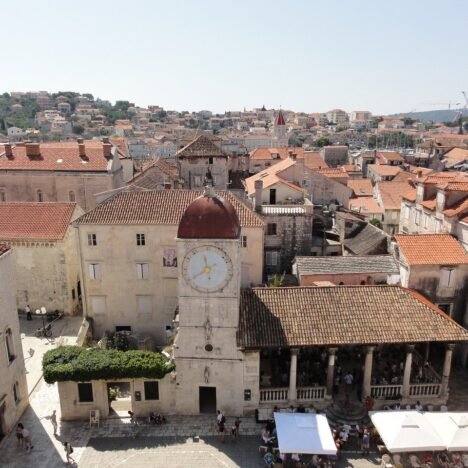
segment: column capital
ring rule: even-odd
[[[446,343],[446,350],[450,350],[451,351],[455,348],[456,344],[452,343],[448,343],[447,345]]]
[[[298,348],[291,348],[290,350],[290,354],[292,355],[296,355],[296,357],[299,353],[300,349]]]
[[[335,355],[338,349],[337,347],[330,347],[332,348],[328,348],[328,354],[331,355]]]
[[[366,353],[373,353],[374,349],[375,351],[376,346],[366,346]]]
[[[406,349],[408,353],[413,353],[415,349],[415,345],[413,344],[407,344]]]

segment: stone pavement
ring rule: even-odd
[[[32,393],[36,385],[42,376],[42,357],[46,351],[55,347],[60,344],[75,344],[76,337],[82,321],[82,317],[64,317],[52,323],[52,337],[48,339],[43,337],[39,338],[34,335],[37,328],[42,327],[42,318],[33,316],[33,321],[27,321],[25,316],[21,315],[19,319],[20,326],[21,339],[25,363],[29,395]],[[32,358],[28,350],[34,350]]]

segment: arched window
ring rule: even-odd
[[[75,202],[75,195],[74,191],[69,191],[69,201],[71,202]]]
[[[43,202],[43,194],[42,190],[37,190],[37,198],[38,202]]]

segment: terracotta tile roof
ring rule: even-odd
[[[279,174],[288,168],[296,164],[297,163],[293,159],[287,158],[275,164],[252,176],[245,179],[245,184],[248,194],[251,195],[255,193],[255,180],[262,180],[264,189],[273,185],[280,182],[290,186],[295,189],[303,190],[301,188],[282,178]]]
[[[295,260],[297,271],[299,275],[343,274],[366,273],[376,273],[399,274],[399,267],[392,255],[366,255],[364,256],[296,256]]]
[[[468,332],[416,292],[397,286],[340,286],[336,287],[255,288],[242,290],[241,295],[239,331],[237,339],[239,347],[253,349],[277,347],[395,343],[405,343],[457,341],[468,341]]]
[[[359,197],[355,199],[350,199],[348,207],[351,210],[356,211],[364,215],[377,214],[382,214],[382,210],[376,201],[376,200],[371,197]]]
[[[402,196],[403,199],[414,202],[416,201],[416,189],[413,189],[409,191],[409,192]]]
[[[439,188],[443,188],[444,190],[453,191],[468,192],[468,178],[466,181],[460,180],[453,180],[445,183],[437,184]]]
[[[373,188],[372,183],[370,179],[352,179],[347,182],[348,187],[352,189],[356,197],[373,196]]]
[[[398,166],[394,166],[378,164],[370,164],[366,167],[376,174],[383,176],[395,176],[400,172],[402,171],[400,167]]]
[[[103,143],[98,141],[85,141],[86,158],[81,158],[79,155],[78,143],[74,142],[40,143],[40,152],[41,156],[32,158],[28,157],[26,153],[26,147],[17,145],[12,148],[13,154],[13,158],[7,158],[4,154],[4,146],[0,146],[0,170],[28,170],[65,171],[94,172],[107,172],[109,161],[104,155],[103,150]]]
[[[421,203],[421,204],[423,207],[432,211],[435,210],[436,206],[436,198],[434,197],[426,200]]]
[[[177,167],[161,159],[152,161],[143,166],[142,171],[134,176],[127,184],[128,187],[140,188],[152,190],[160,189],[163,182],[169,182],[173,183],[175,180],[179,180],[179,172]]]
[[[349,176],[343,167],[338,167],[336,168],[330,168],[318,169],[316,172],[326,177],[333,179],[349,179]]]
[[[376,184],[378,192],[379,191],[381,200],[384,210],[399,210],[401,207],[401,202],[403,195],[407,194],[411,187],[407,182],[381,181]]]
[[[468,197],[466,197],[453,205],[452,207],[448,208],[443,211],[443,214],[450,217],[455,216],[464,216],[467,212],[468,214]]]
[[[392,179],[392,181],[397,182],[406,182],[411,180],[415,180],[417,179],[417,175],[413,173],[404,171],[399,173]]]
[[[212,157],[218,157],[227,158],[227,155],[207,136],[202,134],[190,143],[181,149],[177,153],[177,157],[180,158]]]
[[[455,166],[468,160],[468,150],[460,148],[454,148],[444,154],[443,162],[445,162],[445,167],[449,168]]]
[[[38,202],[34,203],[24,202],[4,202],[0,204],[0,239],[5,240],[59,240],[63,239],[72,220],[74,211],[77,203],[46,202]]]
[[[462,264],[468,264],[468,254],[463,247],[455,238],[448,234],[399,234],[394,236],[398,244],[401,254],[408,265],[439,265]]]
[[[328,164],[324,161],[319,152],[305,151],[303,155],[305,168],[306,167],[313,169],[328,168]]]
[[[280,159],[286,159],[289,155],[290,152],[297,155],[296,156],[297,159],[302,159],[306,156],[303,147],[272,147],[270,148],[258,148],[250,152],[249,155],[250,160],[264,160],[268,161],[278,159],[278,155]]]
[[[7,244],[0,243],[0,257],[11,249],[10,248]]]
[[[178,225],[186,208],[198,197],[202,195],[203,191],[177,190],[158,190],[156,191],[124,191],[106,200],[92,210],[76,220],[76,224],[130,225]],[[263,219],[258,215],[245,203],[228,191],[217,191],[216,193],[231,202],[236,210],[241,226],[252,227],[264,227]]]

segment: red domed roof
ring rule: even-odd
[[[240,231],[240,223],[234,207],[229,201],[215,195],[209,188],[205,194],[195,199],[186,209],[180,221],[177,236],[178,238],[193,239],[235,239],[239,237]]]

